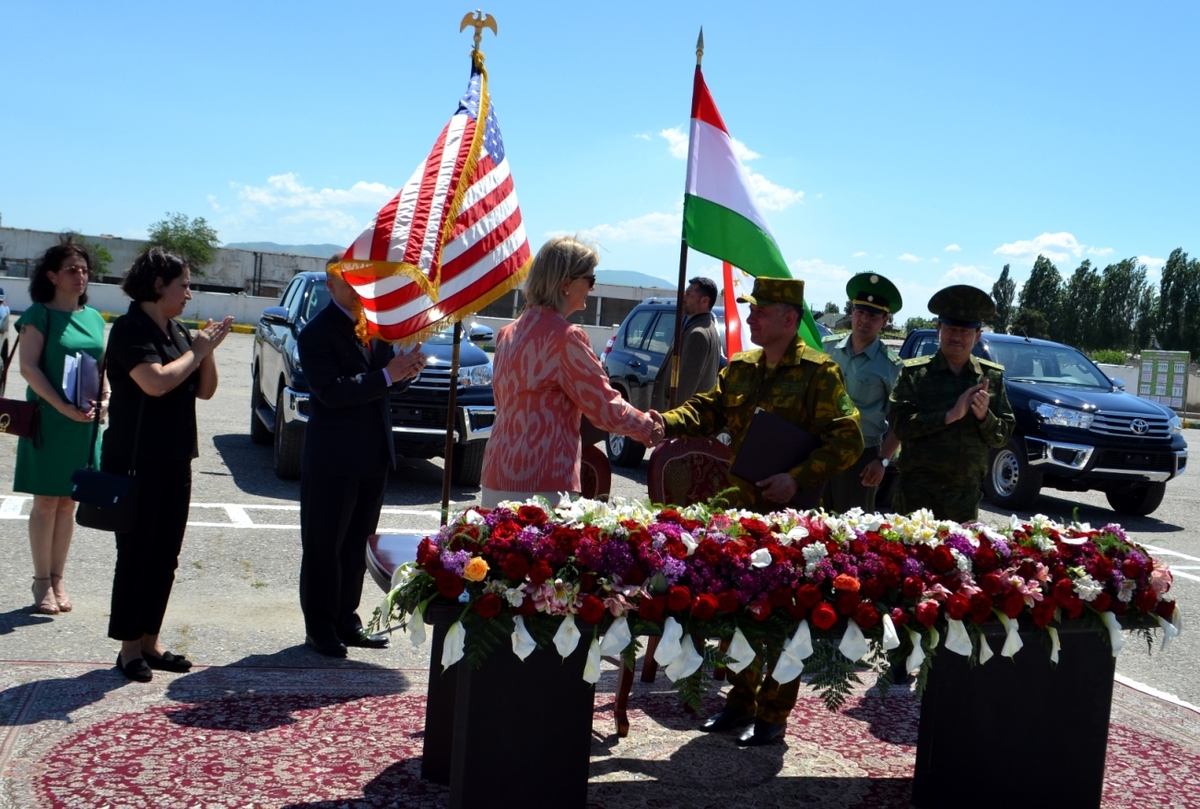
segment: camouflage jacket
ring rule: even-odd
[[[694,436],[714,436],[726,427],[731,435],[731,461],[736,459],[740,446],[756,410],[761,408],[777,415],[819,437],[822,443],[800,464],[790,471],[799,491],[822,486],[826,480],[855,462],[864,448],[856,408],[846,392],[839,367],[830,357],[806,346],[798,336],[774,370],[768,370],[762,349],[735,354],[718,376],[716,386],[710,391],[696,395],[680,406],[664,414],[667,437]],[[741,490],[741,499],[737,506],[762,511],[778,509],[780,505],[765,500],[754,485],[731,476],[730,483]]]
[[[935,355],[906,360],[891,396],[889,416],[891,428],[902,443],[900,468],[902,477],[917,478],[947,486],[976,487],[987,470],[989,447],[1002,447],[1007,444],[1015,425],[1015,417],[1007,397],[1002,375],[1003,366],[972,355],[962,373],[956,376],[939,350]],[[989,383],[989,409],[984,419],[978,420],[969,412],[962,418],[950,424],[945,424],[945,416],[964,391],[986,379]]]

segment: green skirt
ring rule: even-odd
[[[33,439],[19,438],[13,491],[48,496],[70,496],[72,487],[70,478],[75,470],[87,465],[89,446],[92,438],[93,424],[70,420],[43,402],[41,409],[41,424],[42,446],[35,448]],[[92,451],[94,469],[99,467],[99,439]]]

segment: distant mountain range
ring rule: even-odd
[[[676,286],[660,278],[636,271],[614,270],[598,270],[596,274],[598,283],[639,287],[658,288],[666,290],[675,290]]]
[[[254,251],[282,253],[323,258],[327,258],[336,252],[347,249],[345,245],[325,244],[287,245],[263,241],[265,242],[250,242],[228,243],[222,247]]]

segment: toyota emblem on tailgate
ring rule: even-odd
[[[1148,432],[1150,425],[1146,420],[1139,418],[1131,420],[1130,428],[1133,433],[1139,435],[1143,435]]]

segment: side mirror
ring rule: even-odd
[[[261,316],[261,321],[271,324],[280,325],[291,325],[288,319],[288,310],[282,306],[272,306],[264,310]]]
[[[1120,391],[1126,391],[1126,386],[1123,380],[1118,379],[1114,378],[1109,378],[1114,388]]]
[[[478,323],[472,323],[469,328],[468,333],[468,339],[473,343],[490,343],[494,338],[494,332],[491,328]]]

